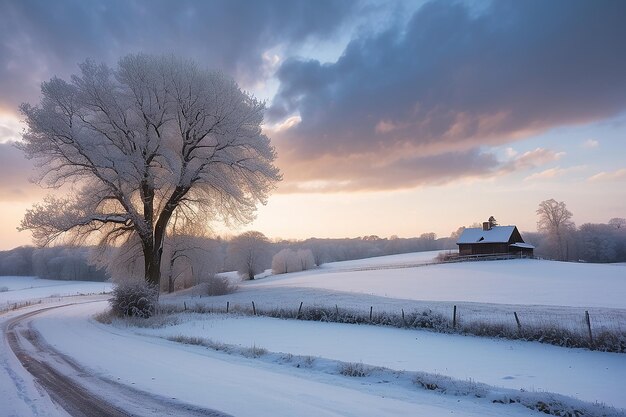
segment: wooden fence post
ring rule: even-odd
[[[592,344],[593,346],[593,339],[591,327],[589,312],[587,311],[585,311],[585,319],[588,329],[588,333],[591,346]]]
[[[229,301],[227,301],[226,312],[227,313],[229,313]]]
[[[253,313],[253,315],[256,315],[256,310],[254,301],[252,301]]]
[[[336,306],[336,315],[339,316],[338,305],[336,304],[335,308]]]
[[[518,330],[519,331],[521,331],[521,325],[520,321],[516,312],[514,312],[514,316],[517,324]]]
[[[453,328],[456,328],[457,318],[457,307],[458,306],[454,305],[453,310]]]
[[[370,307],[369,320],[371,323],[372,319],[373,306]]]
[[[402,317],[403,325],[406,326],[405,315],[403,308],[401,311],[402,315]]]
[[[301,302],[299,307],[296,319],[299,319],[300,317],[301,312],[303,304],[303,302]]]

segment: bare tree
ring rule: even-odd
[[[619,229],[626,228],[626,219],[624,218],[611,218],[608,223],[610,226],[616,229]]]
[[[270,247],[270,243],[265,235],[257,231],[248,231],[234,238],[230,243],[228,250],[228,255],[232,264],[236,267],[238,272],[252,281],[255,275],[261,272],[270,265],[271,260]]]
[[[202,211],[210,218],[245,223],[252,219],[257,203],[265,203],[268,195],[281,176],[273,163],[277,154],[262,130],[264,104],[241,90],[233,80],[221,74],[198,68],[195,63],[168,56],[128,55],[120,60],[115,69],[88,61],[80,65],[81,72],[68,82],[56,77],[42,84],[42,99],[38,106],[22,105],[21,110],[26,119],[27,129],[19,146],[28,156],[37,160],[41,175],[37,180],[43,185],[55,188],[68,183],[74,185],[74,191],[67,197],[49,197],[26,212],[20,228],[31,230],[38,244],[47,244],[63,235],[75,242],[95,240],[102,246],[118,245],[133,241],[140,243],[145,277],[148,283],[159,286],[161,276],[161,259],[167,227],[175,210],[188,213]]]
[[[557,247],[558,259],[563,260],[567,259],[568,255],[566,238],[568,233],[574,230],[575,226],[571,220],[572,214],[566,207],[565,202],[558,202],[553,199],[541,201],[536,212],[539,217],[537,224],[538,231],[545,233],[553,240]]]

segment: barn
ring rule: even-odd
[[[533,256],[534,246],[525,243],[516,226],[495,226],[490,222],[484,222],[482,228],[466,228],[460,236],[457,242],[460,256],[481,255],[499,255],[506,254],[522,256]]]

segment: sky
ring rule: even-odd
[[[264,131],[272,140],[284,178],[252,224],[220,233],[259,230],[271,238],[350,237],[369,235],[410,237],[433,231],[442,238],[458,228],[494,217],[502,224],[515,224],[523,231],[536,231],[537,205],[550,197],[566,203],[576,224],[605,222],[614,217],[626,217],[626,19],[626,2],[617,0],[493,1],[281,1],[226,0],[222,1],[100,0],[0,0],[0,250],[30,243],[29,233],[15,231],[26,209],[50,192],[29,181],[34,175],[33,166],[13,145],[24,129],[18,107],[23,102],[38,104],[41,83],[55,76],[66,79],[78,71],[78,64],[88,58],[114,66],[118,59],[130,53],[175,54],[231,75],[244,90],[267,102]]]

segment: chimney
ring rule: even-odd
[[[490,222],[483,222],[483,231],[487,231],[491,230],[491,226]]]

